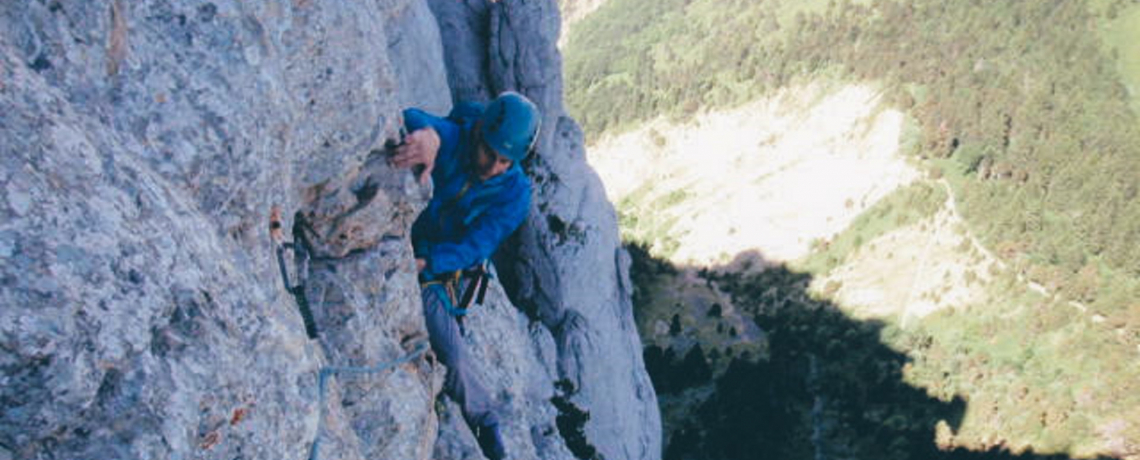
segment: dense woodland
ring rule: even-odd
[[[918,121],[921,135],[909,153],[922,158],[949,158],[965,177],[954,183],[972,230],[1031,279],[1089,305],[1140,340],[1140,199],[1140,122],[1129,106],[1129,95],[1118,74],[1112,51],[1106,51],[1095,31],[1099,19],[1084,2],[938,2],[934,1],[835,3],[812,9],[802,4],[786,5],[777,0],[611,0],[600,12],[574,27],[566,62],[568,101],[590,137],[633,127],[638,122],[662,115],[684,118],[704,109],[742,103],[800,79],[822,76],[880,82],[893,101]],[[1111,16],[1137,3],[1114,0],[1103,14]]]
[[[794,11],[776,1],[612,0],[596,18],[577,25],[567,55],[567,92],[573,111],[591,137],[633,126],[638,122],[661,115],[684,118],[701,109],[745,102],[803,77],[822,74],[882,82],[892,99],[921,123],[921,142],[914,143],[914,156],[954,158],[969,177],[958,189],[975,232],[1042,284],[1060,289],[1120,322],[1128,322],[1128,314],[1140,315],[1136,278],[1140,276],[1140,199],[1140,127],[1111,58],[1093,32],[1096,21],[1082,2],[875,2],[871,5],[836,3],[817,12]]]
[[[592,140],[661,115],[682,121],[708,110],[742,104],[794,83],[810,81],[870,81],[880,86],[889,102],[907,113],[915,125],[913,139],[905,139],[908,155],[951,184],[970,229],[1011,268],[994,289],[1010,293],[1022,279],[1038,283],[1058,298],[1004,293],[1003,303],[956,316],[936,315],[917,331],[898,334],[890,340],[913,358],[914,378],[944,399],[970,393],[978,403],[993,406],[993,423],[973,429],[974,445],[990,433],[1016,444],[1054,452],[1084,451],[1114,442],[1111,437],[1140,440],[1140,426],[1126,423],[1107,437],[1103,428],[1115,420],[1140,420],[1134,367],[1112,364],[1134,362],[1140,335],[1140,117],[1132,109],[1140,95],[1124,84],[1140,78],[1118,63],[1134,43],[1114,43],[1100,34],[1107,24],[1140,9],[1138,0],[965,2],[915,1],[650,0],[611,0],[597,13],[575,25],[566,50],[567,94],[572,113]],[[1140,455],[1140,447],[1121,441],[1120,454]],[[1098,317],[1094,326],[1083,326],[1082,317]],[[1001,378],[1002,373],[1019,375],[1023,382]]]

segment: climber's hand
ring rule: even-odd
[[[422,258],[416,258],[415,261],[416,265],[417,273],[422,272],[426,267],[426,260]]]
[[[421,183],[426,183],[431,174],[441,141],[437,132],[431,128],[425,128],[413,132],[407,135],[404,144],[396,148],[396,153],[391,159],[391,164],[398,168],[409,168],[422,165],[424,169],[419,172],[419,179]]]

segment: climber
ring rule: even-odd
[[[519,164],[533,148],[540,124],[539,111],[529,99],[515,92],[504,92],[485,107],[472,103],[459,103],[447,118],[436,117],[418,109],[404,110],[404,123],[409,133],[391,160],[394,167],[421,168],[420,180],[425,183],[430,176],[435,185],[432,199],[413,225],[412,237],[417,269],[421,279],[425,318],[432,348],[449,370],[444,390],[462,407],[464,418],[475,434],[483,453],[491,460],[502,459],[505,454],[499,427],[499,414],[489,394],[472,368],[463,343],[461,321],[476,285],[486,286],[485,273],[482,269],[499,245],[524,221],[530,209],[531,183]]]

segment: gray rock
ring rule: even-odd
[[[4,152],[0,232],[5,241],[0,270],[0,356],[4,384],[0,390],[0,442],[17,458],[286,458],[307,453],[318,428],[317,375],[323,365],[374,364],[406,353],[404,338],[422,329],[409,249],[393,250],[385,238],[400,238],[424,198],[408,191],[409,174],[366,165],[364,159],[394,131],[398,102],[396,83],[386,53],[385,17],[408,6],[391,2],[323,6],[308,2],[38,2],[0,7],[0,137]],[[324,458],[358,458],[372,454],[428,459],[436,420],[430,410],[443,369],[421,360],[375,377],[331,383]],[[383,298],[356,296],[346,303],[352,319],[339,328],[328,323],[319,343],[306,340],[292,297],[283,291],[265,228],[270,205],[311,213],[316,227],[356,232],[345,241],[320,238],[319,244],[354,256],[327,261],[357,291],[387,293]],[[378,219],[366,226],[324,209],[360,186],[363,173],[377,179],[377,192],[354,213]],[[382,277],[353,265],[389,254]]]
[[[585,161],[582,133],[575,122],[564,114],[562,102],[561,58],[555,45],[560,21],[553,1],[506,0],[479,7],[482,2],[429,1],[440,22],[453,99],[485,98],[504,90],[518,90],[535,101],[544,112],[543,127],[535,156],[526,166],[537,185],[535,208],[515,241],[498,259],[512,300],[550,330],[557,344],[557,379],[568,382],[567,401],[588,415],[583,436],[565,433],[579,458],[587,457],[595,450],[607,459],[655,459],[661,456],[660,418],[655,394],[641,358],[641,345],[632,317],[627,255],[621,250],[614,210],[606,198],[599,179]],[[485,52],[472,48],[485,43]]]
[[[485,458],[479,449],[476,440],[463,419],[460,407],[451,400],[444,400],[439,414],[440,420],[440,433],[435,443],[433,458],[438,459],[463,460],[481,460]]]
[[[389,21],[390,39],[388,50],[391,62],[400,88],[398,95],[401,107],[418,107],[433,113],[445,114],[451,109],[451,100],[446,71],[443,61],[443,54],[440,33],[433,15],[425,1],[412,1],[407,3],[401,14],[393,15]]]
[[[391,0],[368,2],[107,0],[37,2],[0,6],[0,348],[0,458],[294,458],[306,456],[319,436],[321,459],[404,458],[478,458],[478,447],[446,398],[437,399],[446,370],[428,354],[380,371],[327,375],[323,405],[320,400],[321,370],[335,367],[374,368],[406,356],[426,339],[408,231],[431,190],[386,164],[382,144],[397,131],[399,109],[412,104],[443,114],[454,96],[486,97],[502,89],[520,89],[539,102],[547,114],[540,154],[529,167],[539,182],[538,208],[501,266],[521,311],[496,282],[469,322],[468,346],[509,417],[504,430],[513,458],[572,459],[586,445],[610,459],[660,457],[656,401],[641,364],[612,209],[582,157],[580,132],[562,113],[556,10],[548,3],[503,2]],[[302,279],[321,337],[307,340],[294,297],[284,290],[266,224],[274,204],[284,211],[286,235],[296,226],[312,240],[312,258],[304,269],[289,268],[293,280]],[[574,413],[585,436],[561,428]]]
[[[487,52],[489,45],[489,13],[491,4],[483,0],[426,0],[437,20],[443,43],[443,52],[453,100],[488,100],[496,94],[489,85],[487,72],[489,56]]]

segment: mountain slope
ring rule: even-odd
[[[664,4],[613,0],[578,24],[567,46],[569,102],[599,146],[621,145],[631,158],[598,158],[611,191],[617,191],[625,236],[688,265],[675,268],[682,275],[709,274],[686,283],[719,285],[723,295],[736,294],[734,312],[747,302],[761,304],[755,322],[784,330],[788,321],[767,309],[782,305],[761,282],[787,278],[760,273],[756,284],[738,280],[740,265],[780,270],[779,231],[751,232],[755,240],[701,260],[684,251],[699,249],[681,220],[739,200],[760,201],[756,208],[741,207],[699,230],[711,233],[752,222],[773,209],[797,209],[802,216],[824,209],[798,195],[757,194],[737,182],[695,179],[703,154],[702,148],[670,150],[675,126],[705,126],[707,121],[803,85],[876,85],[887,108],[903,113],[898,148],[922,173],[914,184],[864,204],[834,228],[817,234],[808,256],[787,265],[809,280],[807,310],[831,308],[881,328],[879,343],[906,354],[897,377],[943,401],[967,398],[966,415],[937,433],[939,445],[984,451],[1001,448],[1067,455],[1136,456],[1139,435],[1134,363],[1140,350],[1140,278],[1132,242],[1140,229],[1140,212],[1135,197],[1140,179],[1137,116],[1128,106],[1128,56],[1104,47],[1129,31],[1113,26],[1127,20],[1135,2],[955,4],[940,2],[838,2],[793,13],[790,2],[681,2]],[[658,292],[673,283],[657,280],[641,293],[641,331],[662,331],[653,337],[682,351],[697,343],[724,344],[724,338],[709,332],[705,309],[684,292]],[[707,455],[707,437],[668,419],[670,452],[678,439],[699,442],[687,455]],[[787,362],[808,383],[809,355],[823,351],[792,349]],[[755,150],[767,158],[750,158],[735,175],[748,177],[756,166],[787,154]],[[662,153],[690,156],[675,170],[653,171]],[[781,391],[772,396],[796,399],[795,389],[764,380]],[[704,239],[726,247],[736,236],[725,233]],[[740,198],[712,193],[721,188],[742,191]],[[868,378],[892,380],[897,376],[889,372]],[[820,176],[821,190],[835,181]],[[734,260],[752,260],[751,264],[723,265]],[[760,347],[779,347],[771,337]],[[817,345],[830,350],[826,336]],[[640,171],[658,174],[642,180]]]
[[[706,265],[729,262],[728,258],[749,250],[759,250],[768,260],[789,261],[805,256],[814,242],[827,239],[850,224],[853,218],[896,188],[915,179],[918,173],[897,154],[903,120],[900,112],[880,107],[877,93],[870,86],[849,86],[833,89],[809,86],[789,89],[780,94],[729,111],[704,113],[692,124],[672,124],[660,119],[631,132],[599,141],[590,150],[590,161],[601,173],[611,199],[620,206],[628,238],[649,243],[652,251],[678,263]]]
[[[421,0],[326,3],[304,1],[186,2],[108,0],[100,2],[31,2],[0,6],[0,373],[0,458],[362,458],[453,459],[478,457],[479,449],[453,403],[438,397],[447,371],[428,352],[408,232],[431,192],[408,172],[387,166],[384,141],[397,136],[399,110],[410,103],[445,115],[455,96],[485,98],[512,88],[534,99],[550,121],[528,171],[541,182],[561,173],[557,187],[547,184],[536,201],[543,204],[518,237],[542,246],[504,255],[497,263],[505,285],[493,282],[485,305],[468,319],[470,355],[505,411],[505,441],[516,458],[660,458],[656,398],[642,364],[612,211],[603,196],[581,153],[580,136],[561,108],[560,63],[553,39],[559,19],[553,1],[455,4],[450,12]],[[277,255],[267,229],[272,208],[282,208],[285,234],[311,256]],[[583,244],[567,247],[563,232],[546,224],[572,200]],[[547,290],[537,302],[517,287],[516,264],[542,276],[527,287]],[[319,336],[310,341],[297,311],[302,298],[311,308]],[[587,283],[610,286],[584,297],[562,286]],[[467,25],[475,40],[450,41],[456,23]],[[279,259],[298,290],[284,289]]]

